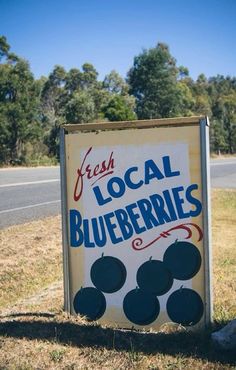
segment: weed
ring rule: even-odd
[[[135,351],[133,343],[131,337],[130,339],[130,347],[129,356],[130,360],[132,363],[136,363],[142,360],[142,355],[137,351]]]
[[[65,353],[65,350],[63,349],[55,349],[53,350],[49,353],[50,357],[50,359],[54,362],[61,362]]]

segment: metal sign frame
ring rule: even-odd
[[[70,300],[70,283],[69,250],[70,246],[69,239],[68,212],[67,185],[67,157],[65,141],[66,135],[81,132],[94,132],[134,129],[141,130],[150,128],[169,127],[180,127],[199,126],[200,134],[200,159],[201,163],[202,197],[203,236],[204,258],[205,300],[205,326],[211,325],[212,317],[212,304],[211,259],[211,216],[210,193],[209,150],[209,122],[207,117],[201,116],[196,117],[161,119],[157,119],[141,121],[115,122],[94,123],[65,125],[60,128],[60,165],[61,187],[61,202],[62,224],[63,263],[64,291],[64,309],[69,313],[73,313]]]

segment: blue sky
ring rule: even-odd
[[[219,74],[236,76],[236,0],[0,0],[0,34],[6,36],[12,51],[28,60],[36,79],[42,75],[48,75],[56,64],[62,65],[68,70],[73,67],[80,68],[83,63],[88,62],[92,63],[99,73],[100,79],[114,69],[124,77],[132,65],[134,56],[140,54],[144,48],[154,47],[158,42],[164,42],[169,45],[171,54],[177,59],[177,65],[187,66],[193,79],[203,72],[207,77]]]

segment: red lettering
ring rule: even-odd
[[[108,171],[111,167],[113,170],[114,166],[114,158],[112,158],[113,156],[113,151],[110,156],[109,161],[107,168]]]
[[[98,173],[99,169],[99,164],[95,166],[97,167],[94,168],[94,176],[97,176],[100,172],[101,174],[101,171],[99,172]]]
[[[92,175],[91,174],[91,169],[89,164],[86,166],[85,173],[87,173],[87,178],[90,179],[94,176]]]
[[[88,156],[92,150],[91,146],[86,153],[82,161],[81,167],[77,169],[77,177],[74,189],[74,200],[77,201],[81,198],[83,191],[84,183],[83,178],[86,174],[87,179],[89,180],[100,175],[102,175],[94,181],[91,185],[92,185],[99,180],[104,177],[113,173],[114,172],[113,170],[115,166],[114,162],[113,153],[112,151],[108,160],[104,160],[99,164],[98,164],[93,168],[92,169],[90,164],[87,164],[84,171],[84,169],[85,163]]]
[[[106,167],[106,163],[105,159],[102,163],[100,173],[101,174],[105,172],[107,168]]]

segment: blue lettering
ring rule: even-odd
[[[137,203],[143,218],[147,229],[150,229],[154,227],[159,225],[158,221],[152,213],[152,205],[150,201],[146,199],[142,199],[137,202]]]
[[[200,214],[202,210],[202,206],[200,201],[194,197],[192,196],[191,192],[198,189],[198,185],[197,184],[193,184],[189,186],[186,191],[186,198],[190,204],[194,205],[195,206],[195,210],[191,210],[190,212],[190,216],[192,217],[196,217]]]
[[[133,228],[131,224],[128,220],[128,216],[126,211],[122,209],[119,209],[114,212],[116,216],[121,232],[124,239],[125,240],[129,239],[133,234]]]
[[[88,219],[84,219],[83,221],[84,235],[84,246],[87,248],[94,248],[95,246],[94,242],[90,241],[89,228],[89,221]]]
[[[113,198],[109,197],[105,199],[102,194],[100,189],[99,186],[95,186],[93,189],[94,193],[98,203],[98,205],[102,206],[103,205],[111,201],[112,199]]]
[[[141,180],[137,183],[134,183],[131,179],[131,173],[134,172],[138,171],[138,167],[132,167],[128,169],[125,174],[124,179],[127,186],[131,189],[136,189],[140,188],[143,184],[144,183],[143,180]]]
[[[110,195],[114,198],[119,198],[124,195],[125,191],[125,184],[123,180],[121,178],[117,177],[114,177],[109,180],[107,185],[107,189]],[[114,188],[114,184],[116,184],[118,185],[118,189],[116,191]]]
[[[104,244],[105,246],[107,240],[105,228],[103,218],[102,216],[99,216],[98,220],[96,219],[98,218],[92,218],[91,222],[92,222],[93,233],[95,242],[98,247],[104,247]],[[99,232],[99,230],[98,223],[99,223],[101,232]],[[99,222],[98,221],[99,220]]]
[[[171,177],[178,176],[180,175],[180,171],[172,171],[170,162],[170,158],[169,156],[165,156],[162,158],[163,162],[165,177]]]
[[[162,224],[167,223],[172,221],[170,217],[167,213],[165,209],[165,204],[163,199],[160,195],[156,194],[154,194],[150,196],[150,199],[154,208],[155,212],[159,222],[159,224]]]
[[[181,185],[180,187],[174,188],[172,190],[178,215],[179,218],[181,219],[186,218],[190,216],[189,212],[185,213],[182,206],[184,204],[184,200],[180,195],[179,193],[185,190],[184,189]]]
[[[139,234],[147,230],[146,229],[144,226],[142,227],[139,226],[137,221],[140,217],[140,215],[136,213],[133,212],[134,208],[138,208],[137,207],[136,203],[134,203],[127,206],[126,205],[126,209],[127,211],[133,226],[136,233]]]
[[[72,247],[79,247],[83,242],[83,233],[81,229],[80,229],[82,222],[82,218],[80,212],[77,212],[79,211],[72,209],[74,210],[70,210],[70,218],[69,216],[70,222],[70,243]]]
[[[164,178],[164,176],[159,169],[153,160],[149,160],[145,162],[145,184],[149,184],[151,179],[155,178],[159,180]]]
[[[177,216],[173,205],[172,200],[170,195],[169,190],[165,190],[164,192],[163,190],[163,193],[166,205],[167,205],[168,211],[170,215],[172,221],[173,221],[177,220]]]
[[[122,237],[117,237],[114,232],[114,229],[118,227],[117,226],[115,223],[112,223],[111,218],[114,217],[114,213],[112,212],[107,214],[106,215],[105,213],[104,218],[110,237],[113,244],[116,244],[122,241],[123,240]]]

